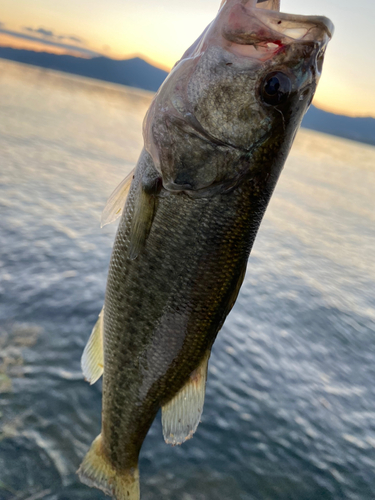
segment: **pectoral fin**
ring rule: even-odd
[[[132,260],[136,259],[143,248],[145,244],[151,228],[157,204],[157,195],[161,187],[160,178],[150,180],[146,185],[141,181],[138,186],[137,191],[131,230],[130,235],[129,258]]]
[[[104,366],[103,343],[103,318],[104,306],[95,325],[82,355],[81,362],[82,371],[85,378],[92,385],[100,378],[103,373]]]
[[[184,386],[169,403],[162,407],[162,419],[163,433],[166,443],[174,445],[181,444],[192,437],[196,430],[200,421],[203,410],[205,395],[205,389],[207,374],[208,362],[210,355],[210,351],[207,352],[199,367],[190,375],[189,381]]]
[[[117,187],[110,196],[103,211],[101,218],[101,227],[102,227],[115,221],[122,214],[126,201],[130,188],[131,183],[134,175],[134,168]]]

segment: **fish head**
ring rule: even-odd
[[[163,178],[164,184],[172,190],[206,190],[212,185],[225,184],[240,173],[230,167],[228,161],[219,166],[218,153],[225,151],[227,160],[230,156],[235,162],[236,155],[252,154],[267,141],[271,140],[279,146],[274,156],[286,157],[304,115],[312,101],[321,73],[326,46],[333,33],[333,26],[330,20],[321,16],[307,16],[284,14],[279,11],[279,0],[227,0],[222,2],[218,15],[201,36],[186,52],[174,68],[154,100],[144,124],[145,144]]]

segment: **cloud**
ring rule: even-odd
[[[102,55],[83,46],[84,42],[77,37],[64,35],[60,36],[55,35],[50,30],[45,30],[42,28],[37,29],[39,30],[34,30],[31,28],[27,30],[31,33],[37,34],[42,34],[42,36],[36,36],[9,30],[4,29],[0,24],[0,34],[2,33],[18,38],[24,39],[30,41],[38,42],[44,45],[65,49],[70,51],[74,51],[86,56],[90,57],[94,57]],[[65,39],[73,42],[80,43],[80,46],[72,44],[66,43],[61,43]],[[43,34],[39,31],[41,30],[48,33],[52,33],[52,35]]]
[[[22,27],[23,30],[36,35],[40,35],[45,38],[51,38],[57,40],[64,40],[80,44],[84,44],[84,41],[80,38],[74,35],[58,35],[51,30],[49,29],[45,29],[41,27],[37,29],[29,27]]]
[[[65,36],[63,35],[58,38],[63,39],[64,39],[75,42],[76,43],[83,44],[84,42],[81,38],[74,36]]]
[[[27,31],[32,33],[39,34],[45,37],[55,37],[54,33],[50,30],[47,30],[43,28],[36,29],[29,27],[24,27],[23,30]]]

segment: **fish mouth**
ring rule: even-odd
[[[224,48],[238,55],[254,58],[263,61],[273,57],[279,51],[286,46],[297,43],[313,43],[322,48],[326,45],[333,35],[334,27],[331,21],[323,16],[309,16],[288,14],[280,12],[280,0],[227,0],[222,3],[219,16],[222,21],[221,33],[224,43]]]

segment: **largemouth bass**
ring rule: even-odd
[[[279,12],[279,0],[228,0],[223,2],[215,19],[175,66],[155,97],[144,121],[145,146],[136,167],[110,198],[104,214],[104,224],[121,215],[110,264],[104,307],[83,354],[82,364],[85,377],[93,384],[103,373],[102,431],[93,443],[78,472],[84,483],[101,489],[118,500],[140,499],[138,458],[143,441],[160,407],[165,441],[179,445],[196,431],[203,409],[208,359],[216,337],[237,298],[245,273],[248,257],[261,221],[301,121],[312,100],[321,72],[325,49],[333,31],[332,23],[325,17],[288,15]]]

